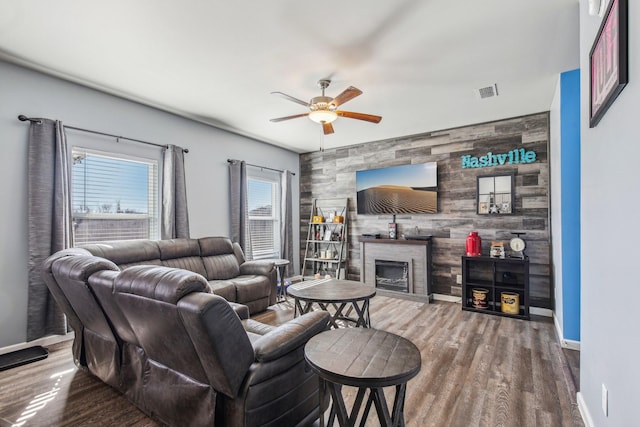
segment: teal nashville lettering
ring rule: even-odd
[[[536,153],[533,151],[526,151],[524,148],[512,150],[506,153],[496,154],[489,152],[485,155],[480,157],[474,157],[470,155],[462,156],[462,168],[476,168],[489,167],[509,164],[532,163],[536,161]]]

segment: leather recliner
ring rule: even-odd
[[[315,312],[296,318],[277,327],[262,324],[248,318],[248,309],[211,293],[206,279],[201,275],[187,270],[161,266],[132,266],[121,271],[112,262],[75,250],[68,250],[50,257],[43,266],[47,284],[57,300],[64,300],[60,305],[80,322],[76,334],[83,344],[87,369],[122,393],[145,413],[167,425],[211,425],[244,426],[271,425],[275,426],[306,425],[319,417],[318,379],[308,368],[304,359],[304,346],[311,337],[327,328],[328,318],[327,312]]]

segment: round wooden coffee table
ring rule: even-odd
[[[295,298],[294,317],[313,311],[314,305],[330,313],[330,327],[339,328],[340,324],[347,322],[357,327],[371,328],[369,312],[369,299],[376,295],[376,291],[374,287],[353,281],[332,279],[319,279],[297,283],[288,287],[287,293]],[[351,311],[355,311],[355,317],[350,317]]]
[[[332,401],[328,424],[332,426],[336,416],[341,426],[352,426],[356,424],[367,390],[369,394],[361,419],[366,421],[373,403],[381,426],[404,426],[404,405],[407,382],[419,372],[421,367],[421,356],[417,347],[410,341],[397,335],[381,330],[358,328],[332,330],[320,333],[309,340],[305,347],[305,357],[310,366],[320,377],[320,399],[321,409],[324,398],[325,388],[329,391]],[[341,391],[343,385],[358,387],[358,392],[350,413],[348,414]],[[382,387],[396,386],[395,399],[390,413]],[[324,411],[320,410],[320,426],[324,426]]]

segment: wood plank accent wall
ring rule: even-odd
[[[300,237],[305,238],[313,198],[349,197],[349,255],[347,277],[352,280],[360,280],[360,236],[364,233],[380,233],[387,236],[387,224],[393,220],[391,215],[357,215],[355,171],[361,170],[430,162],[438,162],[438,214],[422,214],[397,215],[398,234],[411,233],[418,227],[421,233],[433,234],[433,291],[438,294],[460,296],[461,288],[456,282],[456,276],[461,274],[461,257],[464,253],[466,237],[470,231],[478,231],[482,239],[482,254],[488,254],[491,240],[502,240],[507,247],[513,231],[524,231],[530,265],[531,306],[553,308],[550,267],[549,192],[549,113],[545,112],[492,122],[327,150],[302,154],[300,158]],[[476,199],[477,175],[515,173],[515,216],[476,215]],[[461,157],[469,154],[478,158],[490,151],[494,153],[504,153],[517,148],[533,150],[537,157],[535,163],[463,169]]]

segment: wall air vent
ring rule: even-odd
[[[476,92],[477,96],[481,99],[497,96],[498,96],[498,91],[497,84],[494,84],[489,86],[480,88],[476,90]]]

